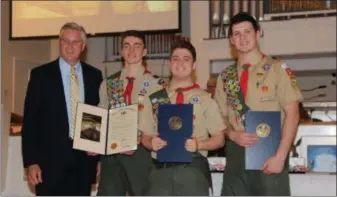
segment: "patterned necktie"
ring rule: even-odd
[[[133,77],[126,77],[126,78],[128,81],[124,94],[124,97],[128,104],[129,105],[131,105],[132,104],[131,97],[132,92],[133,88],[134,80],[136,79]]]
[[[243,64],[243,69],[244,69],[241,75],[240,80],[240,87],[242,92],[244,96],[244,98],[246,98],[247,92],[247,88],[249,76],[249,73],[248,68],[252,65],[250,64],[245,64],[244,66]]]
[[[196,84],[194,84],[191,86],[183,88],[177,88],[176,90],[177,94],[176,99],[176,104],[183,104],[184,102],[184,97],[183,93],[184,91],[188,91],[193,89],[195,88],[199,88],[199,85],[195,83]]]
[[[80,102],[80,90],[79,85],[74,66],[71,66],[70,73],[70,92],[71,110],[71,120],[70,125],[71,123],[70,137],[73,139],[75,131],[75,119],[77,103]]]

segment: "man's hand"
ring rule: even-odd
[[[195,137],[191,138],[193,139],[187,139],[185,143],[185,149],[190,152],[196,152],[198,150],[198,146],[197,141]]]
[[[248,133],[244,131],[230,131],[230,136],[229,134],[230,139],[236,143],[237,144],[244,147],[250,147],[257,143],[259,139],[259,137],[254,133]]]
[[[29,184],[31,184],[33,186],[38,185],[36,184],[42,183],[42,172],[38,164],[32,164],[34,165],[30,165],[28,168],[27,176]]]
[[[276,156],[273,156],[271,157],[265,161],[261,169],[265,174],[276,174],[280,173],[283,169],[284,168],[284,164],[285,160],[280,157]]]
[[[97,164],[97,168],[96,171],[97,169],[96,173],[97,178],[100,174],[101,172],[101,162],[98,162]]]
[[[159,150],[168,144],[167,143],[167,142],[163,140],[159,137],[158,132],[156,135],[152,137],[151,143],[153,151],[157,152]]]
[[[141,136],[137,136],[137,144],[138,146],[141,142]]]
[[[130,150],[132,151],[121,152],[120,154],[128,155],[129,156],[133,155],[136,150]]]
[[[90,156],[97,156],[99,154],[92,152],[87,152],[87,155]]]

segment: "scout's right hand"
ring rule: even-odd
[[[259,137],[254,133],[248,133],[242,130],[240,131],[230,131],[231,133],[229,138],[237,144],[244,147],[250,147],[257,143],[259,139]]]
[[[151,144],[152,146],[152,150],[156,152],[162,148],[167,145],[167,142],[163,140],[159,137],[158,132],[156,135],[152,137]]]
[[[29,184],[31,184],[33,186],[38,185],[36,184],[42,183],[42,172],[38,164],[33,164],[28,167],[28,171],[27,176]]]

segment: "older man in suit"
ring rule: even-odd
[[[60,54],[58,59],[49,63],[38,67],[32,70],[25,101],[23,126],[22,133],[22,150],[24,167],[28,169],[28,179],[29,183],[35,186],[36,195],[42,195],[46,196],[55,195],[70,195],[87,196],[91,194],[91,185],[96,177],[96,168],[99,157],[83,151],[76,150],[72,148],[75,121],[76,103],[81,102],[92,105],[97,105],[99,101],[98,89],[102,80],[102,73],[97,69],[81,61],[80,56],[86,46],[86,33],[83,27],[75,23],[67,23],[61,28],[59,39]]]

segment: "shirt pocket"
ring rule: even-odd
[[[271,86],[262,85],[260,89],[260,96],[259,101],[262,102],[277,102],[277,98],[276,89],[275,87]]]

